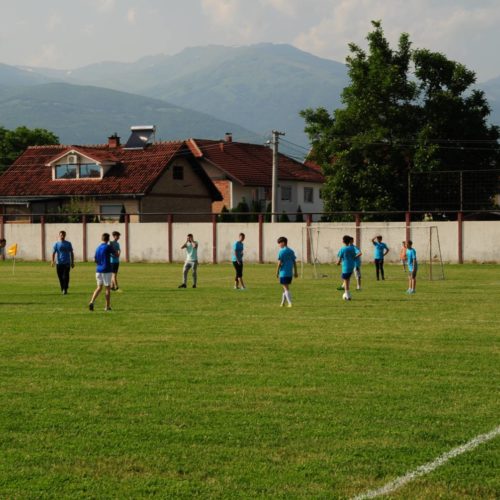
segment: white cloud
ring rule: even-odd
[[[90,37],[94,36],[95,30],[95,26],[92,24],[87,24],[83,26],[81,30],[82,32],[85,36]]]
[[[282,14],[292,17],[296,17],[298,13],[300,6],[300,2],[297,2],[297,0],[260,0],[260,4],[266,8],[270,7]]]
[[[238,12],[239,4],[239,0],[201,0],[202,9],[211,19],[215,24],[224,25],[232,23],[235,19]]]
[[[137,12],[135,8],[130,8],[127,12],[127,19],[130,25],[131,24],[136,24],[136,22]]]
[[[107,12],[111,11],[115,9],[116,0],[94,0],[96,1],[98,10],[102,12]]]
[[[54,12],[49,16],[49,18],[47,22],[47,29],[49,32],[53,32],[63,23],[63,19],[60,13]]]
[[[323,3],[321,20],[314,26],[296,36],[293,43],[300,48],[324,57],[343,61],[348,52],[348,43],[353,42],[362,46],[366,45],[365,36],[371,29],[370,20],[381,20],[386,35],[391,43],[395,44],[402,32],[408,32],[414,46],[444,52],[451,58],[464,58],[470,60],[471,52],[480,50],[481,39],[488,31],[492,32],[500,22],[500,3],[482,4],[478,2],[460,5],[432,0],[386,0],[382,2],[371,0],[341,0],[333,4],[319,0],[315,4]],[[476,40],[477,47],[473,50],[470,43]]]
[[[56,45],[52,43],[47,44],[43,44],[40,51],[29,63],[30,66],[45,66],[57,63],[59,58],[59,54]]]

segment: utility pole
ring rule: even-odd
[[[286,134],[284,132],[280,132],[276,130],[273,130],[272,133],[273,138],[272,139],[273,158],[272,171],[272,200],[271,209],[272,215],[271,219],[272,223],[277,222],[278,198],[277,188],[278,184],[278,165],[279,161],[278,157],[279,141],[279,136],[283,136]]]

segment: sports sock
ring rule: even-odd
[[[291,292],[289,290],[284,292],[284,296],[289,304],[293,303],[292,302],[291,297]]]

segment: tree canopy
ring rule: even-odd
[[[424,49],[412,49],[408,34],[401,34],[396,50],[392,49],[386,39],[380,22],[372,21],[373,29],[367,36],[368,48],[366,52],[353,43],[349,45],[350,52],[347,61],[350,83],[344,90],[342,96],[343,107],[330,114],[325,108],[307,109],[300,112],[306,123],[305,130],[312,142],[312,159],[320,164],[326,177],[323,195],[326,211],[394,211],[408,209],[408,173],[412,174],[410,184],[423,178],[430,198],[435,198],[441,188],[430,175],[419,177],[419,173],[458,170],[490,170],[496,166],[499,158],[498,149],[499,129],[487,123],[490,110],[483,92],[471,88],[475,83],[475,74],[460,63],[448,60],[445,55]],[[479,196],[482,207],[490,206],[493,193],[492,173],[486,173],[481,181],[483,189]],[[451,185],[447,189],[458,188]]]
[[[9,130],[0,126],[0,174],[9,166],[25,151],[27,147],[37,145],[50,145],[59,144],[59,139],[55,134],[45,129],[39,128],[32,129],[22,126],[13,130]]]

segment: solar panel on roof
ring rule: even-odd
[[[156,128],[155,126],[135,126],[131,128],[131,134],[127,142],[124,147],[124,149],[144,149],[148,145],[153,143],[155,134]]]

